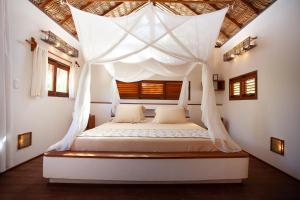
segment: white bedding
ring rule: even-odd
[[[178,124],[161,124],[153,123],[151,118],[147,118],[143,123],[119,123],[111,122],[105,123],[93,129],[87,130],[77,137],[140,137],[161,138],[209,138],[207,130],[196,124],[191,122],[182,123]]]
[[[93,129],[88,130],[84,132],[75,139],[71,148],[72,151],[86,151],[131,152],[193,152],[214,151],[218,151],[215,145],[207,135],[207,130],[191,122],[179,124],[162,124],[152,123],[153,119],[146,119],[145,123],[121,123],[109,122],[101,125]]]

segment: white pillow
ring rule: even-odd
[[[124,105],[121,104],[117,106],[115,117],[112,122],[129,123],[135,123],[140,122],[144,120],[144,107],[141,105]]]
[[[180,106],[173,106],[169,107],[169,106],[167,107],[157,107],[155,111],[156,114],[154,119],[153,121],[154,123],[167,124],[184,123],[188,122],[187,121],[184,108]]]

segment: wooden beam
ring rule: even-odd
[[[168,10],[172,13],[176,15],[182,15],[180,13],[175,10],[171,8],[167,5],[163,3],[160,2],[156,4],[162,7],[163,7]]]
[[[249,8],[253,11],[256,13],[254,14],[259,14],[260,12],[260,10],[254,6],[251,4],[253,3],[251,3],[246,0],[241,0],[242,4],[243,3]]]
[[[147,3],[143,3],[139,5],[133,9],[128,13],[125,15],[128,15],[138,10],[140,9],[138,8],[140,8],[146,4]]]
[[[53,1],[54,0],[47,0],[45,1],[39,5],[39,8],[44,9],[49,3]]]
[[[203,13],[199,13],[189,5],[184,3],[181,5],[184,5],[186,7],[196,15],[202,14]],[[229,36],[222,30],[219,31],[226,37],[229,38]]]
[[[241,24],[234,19],[235,18],[230,17],[230,16],[227,12],[225,17],[233,23],[240,28],[242,27],[242,24]],[[214,4],[209,5],[214,8],[216,10],[222,9],[220,8],[216,5]]]
[[[118,2],[113,6],[111,7],[100,15],[104,16],[116,8],[122,4],[124,3],[122,2]]]
[[[202,14],[203,13],[199,13],[189,5],[184,3],[181,4],[184,5],[186,7],[196,15]]]
[[[65,22],[69,20],[72,16],[71,14],[69,15],[67,15],[60,23],[60,25],[64,24]],[[87,2],[87,3],[79,8],[81,10],[85,9],[86,8],[94,2]]]
[[[122,2],[117,2],[116,4],[100,15],[103,16],[104,16],[116,8],[122,4],[124,3]],[[75,33],[73,34],[76,38],[77,37],[77,33],[75,29]]]
[[[96,1],[103,2],[149,2],[164,3],[201,3],[210,4],[227,3],[232,3],[233,0],[214,0],[210,1],[202,0],[86,0],[86,2],[92,2]]]
[[[226,14],[226,17],[237,26],[240,28],[242,28],[242,24],[238,22],[228,14]]]
[[[230,38],[230,36],[222,30],[219,31],[228,39]]]

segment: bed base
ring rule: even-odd
[[[52,151],[44,154],[43,162],[43,176],[49,179],[49,183],[79,183],[102,184],[155,184],[210,183],[240,183],[248,177],[248,169],[249,155],[245,152],[230,153],[216,152],[174,153],[137,153],[115,152],[76,152],[68,151],[60,152]]]
[[[110,181],[100,180],[102,181],[96,180],[92,180],[72,179],[63,179],[49,178],[49,183],[62,183],[81,184],[112,184],[110,185],[117,184],[132,184],[130,185],[139,184],[213,184],[232,183],[242,183],[243,179],[236,179],[220,180],[216,180],[196,181]]]

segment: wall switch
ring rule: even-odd
[[[20,87],[20,80],[18,79],[14,79],[13,82],[13,88],[15,89],[19,89]]]

